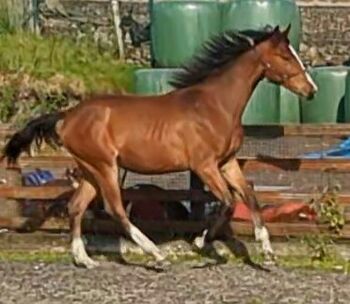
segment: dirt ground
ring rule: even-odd
[[[270,273],[259,271],[244,265],[228,264],[201,269],[191,269],[180,264],[175,266],[166,272],[159,273],[138,267],[128,266],[106,261],[98,268],[91,270],[80,269],[67,262],[60,262],[47,264],[36,262],[0,262],[0,304],[23,303],[48,303],[52,304],[61,303],[128,303],[132,304],[153,303],[177,303],[181,304],[210,303],[244,303],[251,304],[274,303],[278,304],[289,303],[311,304],[315,303],[350,303],[350,277],[345,274],[311,270],[293,270],[273,267]]]

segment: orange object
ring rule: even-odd
[[[306,218],[307,220],[311,221],[315,220],[316,215],[314,211],[307,204],[301,203],[287,203],[282,205],[266,206],[262,208],[262,216],[265,222],[277,222],[298,220],[302,218]],[[243,202],[238,202],[236,206],[235,211],[233,215],[233,220],[251,221],[251,215],[250,211],[247,207]]]

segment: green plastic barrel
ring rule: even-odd
[[[174,72],[178,71],[178,69],[139,69],[134,72],[134,93],[141,95],[157,95],[164,94],[173,90],[172,86],[168,82],[171,78]]]
[[[262,80],[258,85],[248,103],[243,115],[243,124],[268,124],[289,123],[296,123],[300,121],[298,96],[283,88],[266,80]],[[139,95],[158,95],[170,92],[173,88],[168,82],[175,73],[181,69],[165,69],[139,69],[134,72],[134,92]]]
[[[242,121],[243,125],[262,124],[278,124],[280,119],[280,90],[279,86],[270,82],[266,80],[262,80],[257,86],[254,91],[249,101],[243,114]]]
[[[348,74],[349,68],[344,66],[334,66],[330,67],[317,67],[310,70],[310,75],[318,86],[318,91],[312,100],[306,100],[302,97],[301,104],[301,119],[303,123],[331,123],[344,122],[344,102],[346,83],[346,79]]]
[[[290,42],[296,50],[299,50],[299,46],[301,37],[301,18],[299,9],[294,0],[224,0],[222,5],[223,13],[223,30],[232,29],[238,30],[255,29],[261,29],[267,25],[285,27],[290,23],[292,26],[289,35]]]
[[[350,123],[350,74],[349,72],[346,78],[345,90],[344,107],[344,121],[348,123],[349,121]]]
[[[204,42],[221,31],[221,6],[219,2],[214,0],[153,0],[151,7],[151,20],[152,54],[153,56],[152,61],[156,67],[164,67],[168,68],[180,66],[189,60],[200,49]]]
[[[289,90],[281,86],[280,87],[280,117],[279,121],[281,124],[296,123],[300,123],[300,101],[299,103],[300,98],[298,95],[293,93]]]

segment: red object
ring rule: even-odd
[[[303,217],[311,221],[315,219],[316,215],[314,211],[307,204],[301,203],[285,203],[287,204],[272,206],[266,206],[262,208],[262,216],[265,222],[277,222],[299,220]],[[236,205],[235,211],[233,215],[233,220],[251,221],[251,214],[249,210],[243,202],[238,202]]]
[[[302,218],[311,221],[315,220],[316,214],[307,204],[301,203],[285,203],[287,204],[280,205],[266,206],[262,208],[262,216],[265,222],[287,222],[299,220]],[[164,207],[160,202],[154,201],[140,201],[138,202],[134,202],[131,211],[131,217],[134,218],[153,221],[166,220],[166,211]],[[236,205],[235,211],[232,217],[234,220],[247,221],[251,221],[251,212],[243,202],[238,202]]]

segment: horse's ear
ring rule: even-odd
[[[282,34],[283,34],[283,36],[287,38],[291,28],[291,23],[289,23],[289,24],[285,30],[284,30]]]
[[[282,37],[278,24],[273,30],[271,40],[274,46],[277,46],[280,42],[281,41],[283,36]]]

